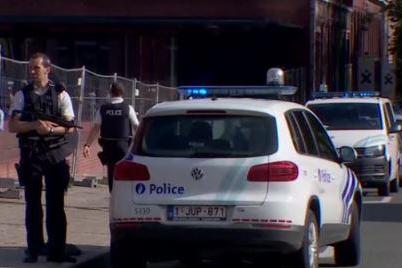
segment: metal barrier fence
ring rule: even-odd
[[[157,84],[147,84],[140,81],[119,76],[117,74],[111,75],[103,75],[95,73],[85,68],[67,69],[54,65],[52,65],[51,79],[65,83],[68,92],[72,98],[73,106],[76,116],[77,122],[85,128],[80,131],[79,139],[80,143],[72,157],[70,158],[73,177],[97,176],[103,176],[104,172],[103,168],[97,159],[96,152],[101,149],[95,144],[91,158],[85,159],[81,157],[81,152],[82,144],[85,140],[90,128],[93,123],[96,112],[102,104],[109,100],[108,96],[110,83],[114,81],[122,83],[125,89],[124,99],[133,106],[140,120],[149,108],[160,102],[174,100],[178,99],[178,92],[177,88],[168,87]],[[0,56],[0,106],[7,114],[10,103],[12,94],[27,84],[28,75],[28,61],[19,61]],[[6,131],[0,132],[0,149],[2,152],[0,155],[0,177],[12,177],[16,176],[14,169],[14,163],[18,162],[19,156],[19,152],[16,138]]]

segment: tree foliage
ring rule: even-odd
[[[391,25],[392,34],[390,37],[390,45],[389,49],[391,54],[395,55],[396,63],[396,67],[397,93],[401,98],[402,80],[402,0],[390,0],[388,6],[388,14]]]

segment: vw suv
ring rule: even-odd
[[[300,104],[275,100],[208,98],[161,103],[148,110],[139,127],[130,153],[116,165],[110,212],[111,246],[111,259],[114,267],[145,267],[148,260],[171,258],[188,261],[210,258],[226,252],[235,252],[236,256],[261,257],[267,264],[271,262],[269,253],[289,256],[296,267],[318,268],[319,246],[334,245],[336,264],[343,266],[358,265],[360,256],[360,221],[362,198],[360,185],[353,172],[343,163],[355,160],[356,153],[352,147],[341,147],[339,155],[323,126],[314,114]]]

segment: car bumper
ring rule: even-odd
[[[207,255],[212,252],[219,255],[219,251],[249,254],[256,254],[268,252],[276,252],[287,253],[296,251],[301,248],[304,231],[304,226],[290,226],[285,229],[265,229],[260,228],[256,229],[236,228],[215,228],[192,226],[171,226],[158,223],[112,223],[110,226],[112,243],[127,243],[131,247],[139,244],[142,252],[149,258],[160,256],[181,258],[186,256],[190,251],[200,253],[199,255]]]
[[[368,187],[374,187],[379,186],[387,182],[389,178],[389,165],[387,160],[384,155],[380,157],[366,158],[359,158],[352,163],[347,165],[353,170],[363,186]]]

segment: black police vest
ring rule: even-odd
[[[120,140],[128,140],[131,136],[131,124],[129,118],[129,105],[124,102],[120,103],[111,103],[103,104],[100,109],[100,114],[102,122],[100,131],[100,135],[101,139]]]
[[[45,159],[52,163],[56,163],[62,161],[73,152],[78,140],[78,134],[75,129],[74,132],[63,135],[47,136],[40,136],[36,131],[32,131],[25,133],[21,133],[16,136],[19,138],[19,145],[22,150],[26,149],[29,150],[35,149],[38,153],[43,155]],[[20,120],[31,122],[36,121],[37,119],[34,113],[38,112],[57,117],[62,117],[62,116],[59,110],[58,100],[58,96],[64,89],[58,85],[50,81],[48,85],[48,90],[42,95],[35,94],[33,84],[30,84],[23,88],[22,92],[24,96],[24,108],[22,112]]]

